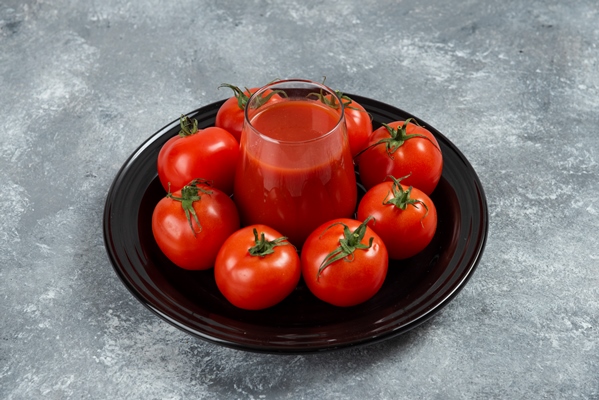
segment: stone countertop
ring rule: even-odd
[[[5,399],[365,399],[529,399],[599,399],[599,85],[599,8],[595,0],[495,1],[259,1],[239,2],[146,0],[138,2],[2,0],[0,12],[0,398]],[[488,241],[483,257],[471,280],[453,301],[430,321],[396,338],[368,346],[314,355],[264,355],[228,349],[191,337],[159,319],[134,298],[116,276],[104,249],[102,221],[105,196],[120,166],[145,139],[182,113],[230,96],[230,91],[216,88],[223,82],[244,86],[259,86],[277,78],[323,79],[333,88],[390,103],[419,117],[444,133],[466,156],[479,175],[487,195],[490,218]]]

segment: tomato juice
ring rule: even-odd
[[[244,125],[241,142],[241,152],[235,179],[234,197],[244,225],[261,223],[277,230],[287,237],[299,249],[307,237],[315,228],[331,219],[353,216],[357,199],[357,190],[352,159],[348,144],[345,125],[340,112],[318,101],[302,99],[281,101],[258,108]]]
[[[254,114],[251,121],[252,126],[261,134],[277,141],[294,142],[300,142],[318,138],[333,130],[339,121],[339,116],[334,109],[314,101],[300,100],[278,102]]]

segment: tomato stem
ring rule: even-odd
[[[324,104],[336,110],[340,107],[335,96],[330,96],[330,99],[324,95],[321,89],[320,93],[309,93],[306,97],[314,97],[321,101]],[[365,110],[361,110],[358,108],[350,105],[354,101],[350,97],[344,94],[340,90],[335,90],[335,92],[340,99],[342,104],[343,104],[344,108],[350,109],[362,112],[366,112]]]
[[[274,253],[274,248],[278,246],[291,245],[287,237],[281,237],[271,241],[266,240],[264,231],[259,237],[257,229],[254,228],[253,231],[255,239],[255,245],[248,249],[250,255],[253,256],[265,257],[266,255]]]
[[[410,174],[398,179],[393,176],[387,176],[393,180],[392,192],[389,192],[383,201],[383,205],[393,205],[398,208],[402,210],[406,210],[409,204],[410,205],[417,209],[417,204],[422,204],[426,211],[421,220],[421,225],[423,220],[427,215],[429,210],[426,204],[422,200],[411,198],[411,192],[414,188],[411,186],[405,190],[401,184],[400,181],[410,176]],[[392,195],[391,199],[387,199],[391,193]]]
[[[180,118],[180,125],[181,129],[179,133],[180,138],[181,137],[186,137],[194,134],[198,132],[198,121],[195,119],[191,119],[188,117],[182,114]]]
[[[224,83],[217,88],[225,87],[229,88],[234,91],[234,95],[237,99],[237,101],[238,107],[242,110],[244,110],[247,103],[251,95],[250,90],[246,88],[246,92],[244,92],[238,87],[230,84]]]
[[[201,196],[200,193],[206,194],[210,194],[213,192],[197,186],[201,184],[210,185],[211,181],[199,178],[193,180],[181,189],[181,197],[177,197],[172,194],[170,190],[170,181],[168,185],[169,187],[166,197],[172,199],[172,200],[181,202],[182,207],[195,237],[196,231],[193,227],[191,217],[194,219],[199,228],[199,233],[203,230],[194,208],[192,207],[194,202],[201,200]]]
[[[246,87],[244,92],[238,87],[227,83],[223,83],[217,88],[225,87],[229,88],[234,91],[234,95],[237,99],[238,107],[242,110],[244,110],[252,94],[250,90]],[[271,97],[277,94],[284,96],[286,96],[285,92],[278,90],[272,90],[268,95],[260,97],[256,101],[256,109],[263,105],[271,99]]]
[[[344,237],[339,240],[339,246],[325,257],[320,266],[317,275],[317,281],[318,281],[322,272],[333,263],[342,259],[347,262],[353,261],[355,250],[365,250],[371,248],[375,237],[370,237],[367,245],[362,242],[366,232],[368,222],[375,218],[370,216],[364,221],[352,232],[347,225],[341,222],[335,223],[326,228],[327,230],[336,225],[342,225],[344,228]]]

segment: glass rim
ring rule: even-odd
[[[244,110],[244,125],[247,123],[251,130],[257,134],[262,139],[273,143],[285,145],[299,145],[322,140],[331,135],[334,131],[338,129],[345,119],[345,115],[344,111],[345,107],[337,92],[325,85],[321,83],[305,79],[283,79],[271,82],[263,86],[257,90],[249,97]],[[340,107],[339,117],[336,123],[329,131],[325,132],[317,137],[303,140],[281,140],[273,138],[259,131],[252,123],[248,114],[249,106],[254,98],[259,96],[260,94],[277,86],[287,84],[289,83],[299,83],[313,86],[321,90],[325,90],[336,98]],[[291,87],[287,89],[296,89]]]

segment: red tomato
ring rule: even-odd
[[[433,134],[426,129],[408,120],[404,121],[397,121],[386,124],[374,131],[369,141],[368,147],[361,153],[356,158],[362,183],[368,189],[384,181],[388,175],[399,177],[409,175],[403,183],[419,189],[428,195],[432,193],[441,177],[443,166],[443,160],[441,151],[437,141]]]
[[[158,175],[161,183],[165,190],[177,191],[192,180],[199,177],[212,181],[214,187],[228,194],[232,194],[235,170],[239,152],[239,144],[231,134],[222,128],[210,127],[203,129],[197,129],[197,120],[191,120],[185,116],[181,116],[181,132],[167,141],[160,150],[157,162]]]
[[[381,183],[368,190],[359,203],[357,214],[357,220],[365,220],[370,217],[374,218],[368,224],[381,238],[385,244],[390,258],[398,260],[404,259],[414,256],[426,248],[434,236],[437,225],[437,212],[433,202],[427,195],[418,189],[401,185],[399,180],[392,177],[393,181],[389,181]]]
[[[362,150],[367,147],[369,139],[373,131],[371,117],[370,115],[360,104],[346,96],[342,96],[342,100],[349,100],[346,102],[344,101],[344,113],[346,122],[350,148],[353,158]]]
[[[218,87],[227,87],[233,90],[234,96],[226,100],[216,113],[215,126],[225,129],[233,135],[239,143],[244,122],[244,114],[246,105],[251,95],[261,88],[245,88],[245,92],[236,86],[224,83]],[[267,90],[261,101],[265,103],[272,100],[280,99],[279,91],[273,91]]]
[[[346,123],[348,139],[352,156],[355,157],[358,153],[366,148],[373,130],[371,118],[370,114],[358,103],[339,91],[335,91],[341,100],[344,106],[344,115]],[[319,93],[313,93],[313,97],[316,97],[325,104],[336,109],[339,107],[337,98],[333,98],[329,95],[325,96]]]
[[[190,270],[203,270],[211,268],[214,264],[219,249],[223,242],[240,227],[238,212],[231,198],[221,191],[211,187],[203,180],[194,180],[181,190],[169,194],[157,203],[152,216],[152,229],[154,237],[160,249],[173,263],[182,268]]]
[[[217,286],[223,295],[234,305],[241,308],[251,310],[257,310],[270,307],[280,302],[294,290],[298,283],[301,275],[300,260],[296,250],[279,232],[264,225],[252,225],[241,229],[230,236],[223,244],[218,254],[215,265],[215,278]]]
[[[345,307],[356,305],[364,302],[374,296],[382,286],[388,270],[388,255],[385,245],[379,236],[367,226],[368,221],[361,222],[351,219],[343,218],[333,220],[322,225],[312,232],[303,245],[301,255],[302,275],[307,286],[314,295],[325,302],[338,306]]]
[[[226,130],[232,134],[238,142],[240,141],[241,133],[244,121],[244,113],[245,107],[250,96],[260,88],[255,88],[247,89],[243,92],[239,87],[228,84],[222,84],[218,87],[227,87],[233,90],[234,96],[226,100],[216,113],[215,126]]]

